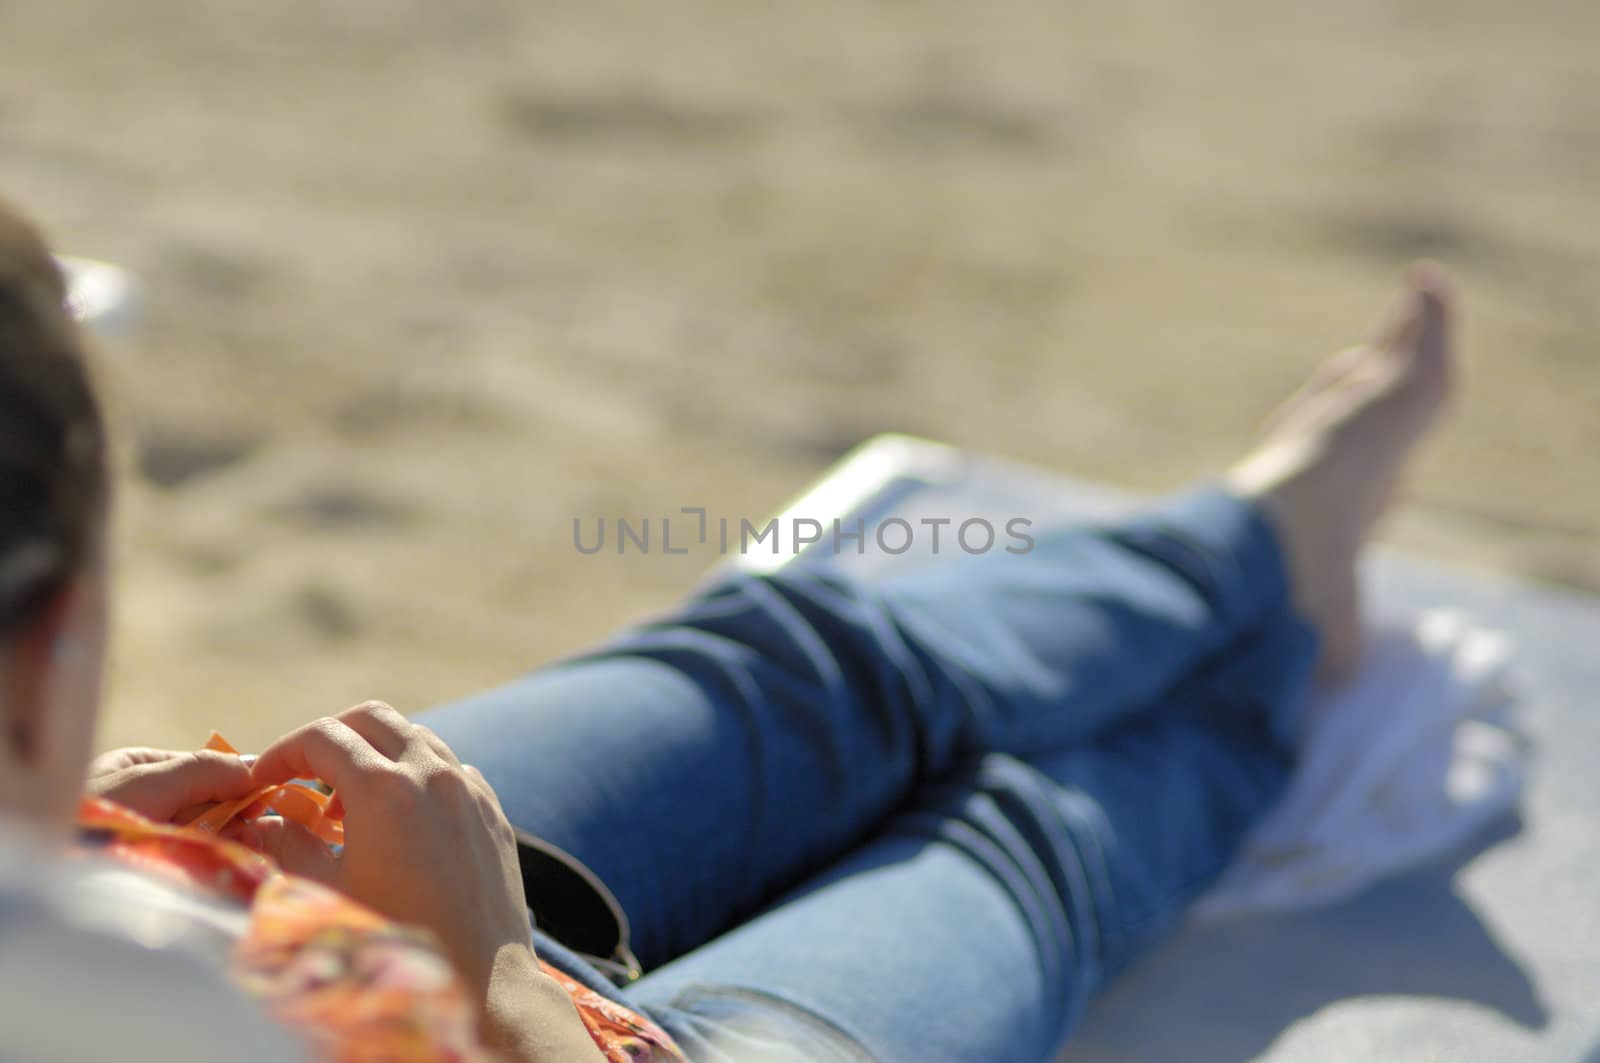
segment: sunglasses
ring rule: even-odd
[[[643,971],[629,947],[630,930],[627,918],[613,894],[587,867],[562,849],[521,830],[515,830],[522,879],[528,906],[537,928],[594,966],[620,987],[638,979]]]

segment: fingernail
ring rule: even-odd
[[[258,759],[258,754],[239,754],[239,760],[247,767],[253,766]]]

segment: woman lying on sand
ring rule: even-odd
[[[1286,785],[1302,695],[1316,671],[1337,678],[1360,654],[1355,563],[1411,452],[1443,405],[1451,373],[1448,296],[1435,270],[1416,269],[1398,314],[1377,342],[1337,357],[1285,406],[1258,447],[1216,481],[1118,525],[1040,534],[1031,553],[964,556],[870,586],[818,573],[726,574],[672,614],[513,683],[411,720],[377,702],[312,722],[272,743],[253,763],[230,754],[122,750],[89,760],[107,638],[109,487],[104,423],[55,266],[32,229],[0,211],[0,712],[0,998],[9,1044],[27,1058],[285,1058],[303,1050],[335,1058],[471,1058],[485,1049],[516,1060],[1048,1060],[1096,993],[1178,921]],[[643,976],[617,980],[530,924],[518,856],[511,824],[586,864],[625,911]],[[272,789],[293,779],[322,779],[335,797]]]

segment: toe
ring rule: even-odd
[[[1442,399],[1449,389],[1453,370],[1452,303],[1449,284],[1442,270],[1433,263],[1419,263],[1409,272],[1407,289],[1400,306],[1379,341],[1379,347],[1395,370],[1400,392],[1408,398],[1426,400],[1429,406]]]
[[[1370,346],[1357,346],[1344,349],[1326,360],[1315,370],[1313,376],[1303,390],[1309,392],[1325,390],[1338,384],[1354,375],[1371,361],[1374,353]]]
[[[1258,430],[1258,434],[1264,437],[1269,436],[1298,416],[1302,416],[1306,408],[1323,395],[1356,375],[1374,356],[1374,350],[1366,345],[1344,349],[1320,363],[1306,382],[1270,413]]]
[[[1442,271],[1432,264],[1420,264],[1412,271],[1419,309],[1419,324],[1414,354],[1419,369],[1425,373],[1442,377],[1449,372],[1452,344],[1452,302],[1449,285]]]

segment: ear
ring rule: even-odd
[[[44,735],[56,677],[63,668],[72,666],[68,657],[74,648],[69,633],[70,621],[84,592],[81,579],[73,578],[51,597],[40,611],[13,639],[5,654],[3,714],[4,734],[0,736],[13,762],[35,767],[44,752]]]

